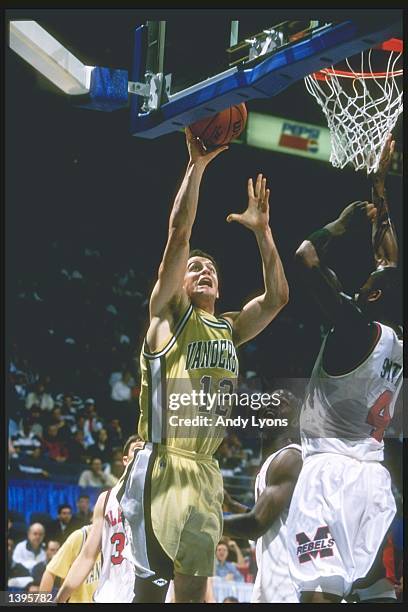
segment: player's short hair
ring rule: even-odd
[[[218,280],[220,277],[219,268],[217,263],[213,256],[199,249],[194,249],[190,251],[188,258],[189,259],[193,257],[200,257],[205,258],[211,261],[213,264],[215,268],[217,274]]]
[[[72,508],[70,504],[60,504],[57,509],[57,513],[60,514],[63,509],[67,508],[71,510],[72,513]]]
[[[402,311],[403,307],[402,292],[402,283],[401,272],[399,268],[391,266],[387,266],[376,270],[370,275],[372,280],[371,290],[381,290],[382,294],[378,304],[378,308],[381,312],[382,317],[377,318],[385,318],[396,324],[402,323]],[[370,307],[376,308],[377,303],[370,303]]]
[[[81,499],[86,499],[90,500],[90,496],[85,494],[81,494],[78,498],[78,502]]]
[[[129,451],[129,450],[132,443],[135,442],[142,440],[142,438],[137,434],[133,434],[128,438],[123,447],[122,455],[126,457]]]

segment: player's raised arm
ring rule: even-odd
[[[373,174],[372,193],[372,200],[375,206],[377,213],[373,221],[372,230],[372,240],[375,263],[377,268],[388,266],[397,266],[398,260],[398,248],[395,229],[390,218],[385,183],[395,146],[395,142],[391,133],[386,141],[380,157],[378,170]]]
[[[264,284],[264,292],[247,303],[240,312],[234,312],[226,313],[222,316],[230,320],[232,324],[235,345],[239,345],[251,339],[261,332],[276,316],[289,300],[289,290],[282,264],[274,241],[269,223],[269,200],[270,190],[266,188],[266,178],[259,174],[254,188],[252,178],[248,182],[248,208],[241,214],[230,214],[227,218],[227,222],[236,221],[254,232],[258,245],[262,260]]]
[[[369,202],[355,201],[348,205],[341,213],[337,219],[311,234],[307,239],[303,241],[297,250],[295,259],[299,272],[299,277],[313,296],[326,317],[334,324],[350,324],[361,320],[360,312],[351,299],[343,293],[342,287],[335,273],[326,265],[326,260],[329,249],[335,242],[347,232],[363,230],[367,222],[372,222],[376,214],[375,206]]]
[[[224,146],[212,151],[206,151],[200,140],[194,137],[190,129],[186,127],[186,135],[187,145],[190,157],[182,184],[176,196],[170,216],[167,242],[158,273],[158,279],[152,293],[150,301],[150,321],[155,317],[160,317],[164,310],[169,308],[170,303],[182,300],[187,304],[187,297],[182,290],[189,252],[189,242],[196,215],[201,179],[205,169],[209,162],[228,147]]]
[[[267,487],[260,496],[255,505],[249,512],[224,516],[224,534],[233,537],[241,537],[255,540],[267,532],[284,509],[289,506],[295,485],[302,466],[302,459],[300,451],[289,449],[281,453],[281,457],[276,460],[276,465],[272,461],[273,469],[268,469],[267,478]]]
[[[56,603],[65,603],[76,589],[84,582],[94,565],[101,549],[102,532],[104,516],[103,518],[103,511],[105,499],[108,492],[104,492],[99,496],[94,509],[92,524],[89,534],[83,547],[79,555],[71,567],[66,577],[57,594],[56,599]]]

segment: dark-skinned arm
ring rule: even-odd
[[[387,139],[381,154],[377,171],[373,174],[372,185],[372,201],[376,209],[377,213],[374,219],[372,229],[372,241],[374,258],[377,269],[382,267],[389,266],[396,267],[398,262],[398,248],[395,229],[391,220],[388,205],[385,183],[395,146],[395,142],[391,133]]]
[[[248,512],[224,517],[224,534],[231,537],[244,538],[254,540],[262,536],[272,525],[282,512],[290,503],[295,485],[302,466],[302,460],[301,453],[294,449],[287,449],[271,462],[267,474],[267,487],[258,499],[254,507]]]
[[[362,314],[350,297],[344,293],[341,284],[333,270],[328,267],[326,262],[329,249],[348,232],[353,231],[357,237],[359,231],[362,231],[368,222],[372,222],[376,214],[374,205],[367,202],[356,201],[348,205],[336,220],[328,224],[321,229],[314,232],[305,240],[301,244],[296,252],[295,262],[299,272],[299,277],[305,284],[313,296],[319,307],[329,321],[334,325],[360,325],[363,321]]]

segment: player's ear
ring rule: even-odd
[[[378,300],[381,296],[382,294],[382,290],[380,289],[375,289],[377,290],[370,291],[369,296],[368,294],[367,301],[370,302],[374,302]]]

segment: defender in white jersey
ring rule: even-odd
[[[390,474],[382,465],[384,444],[383,434],[393,416],[396,400],[402,385],[402,341],[399,337],[398,326],[402,312],[401,285],[397,268],[397,245],[386,202],[384,183],[394,146],[391,135],[385,145],[373,185],[373,203],[355,202],[346,207],[338,219],[312,234],[297,250],[297,260],[302,276],[332,326],[323,343],[312,373],[301,415],[300,426],[304,464],[293,495],[288,518],[288,544],[291,575],[303,602],[336,602],[356,591],[360,601],[382,602],[395,600],[394,588],[386,577],[382,562],[382,544],[395,514],[395,503],[391,490]],[[372,242],[376,269],[353,299],[343,293],[336,276],[325,264],[328,247],[345,233],[366,228],[368,219],[372,224]]]
[[[73,564],[57,595],[56,602],[65,603],[69,598],[72,592],[85,580],[95,561],[100,551],[102,551],[102,567],[98,586],[93,597],[94,601],[98,603],[132,603],[134,596],[134,590],[135,574],[133,564],[122,555],[126,542],[125,530],[123,526],[122,515],[116,496],[117,488],[122,484],[120,479],[116,486],[99,496],[94,509],[92,527],[87,540],[79,555]],[[123,451],[123,462],[125,466],[132,460],[135,454],[144,444],[138,435],[133,435],[126,442]]]
[[[299,600],[288,569],[288,555],[286,538],[287,534],[286,523],[292,493],[302,466],[301,449],[300,445],[292,442],[292,438],[298,437],[298,432],[289,427],[262,429],[262,466],[257,476],[255,486],[255,505],[251,511],[232,499],[226,493],[224,503],[231,512],[238,512],[224,517],[224,533],[229,536],[256,539],[256,558],[258,570],[252,597],[252,603],[298,603]],[[297,422],[297,416],[299,402],[290,391],[282,389],[274,392],[274,396],[279,398],[280,404],[275,407],[268,407],[260,416],[268,418],[287,418],[289,423]]]

